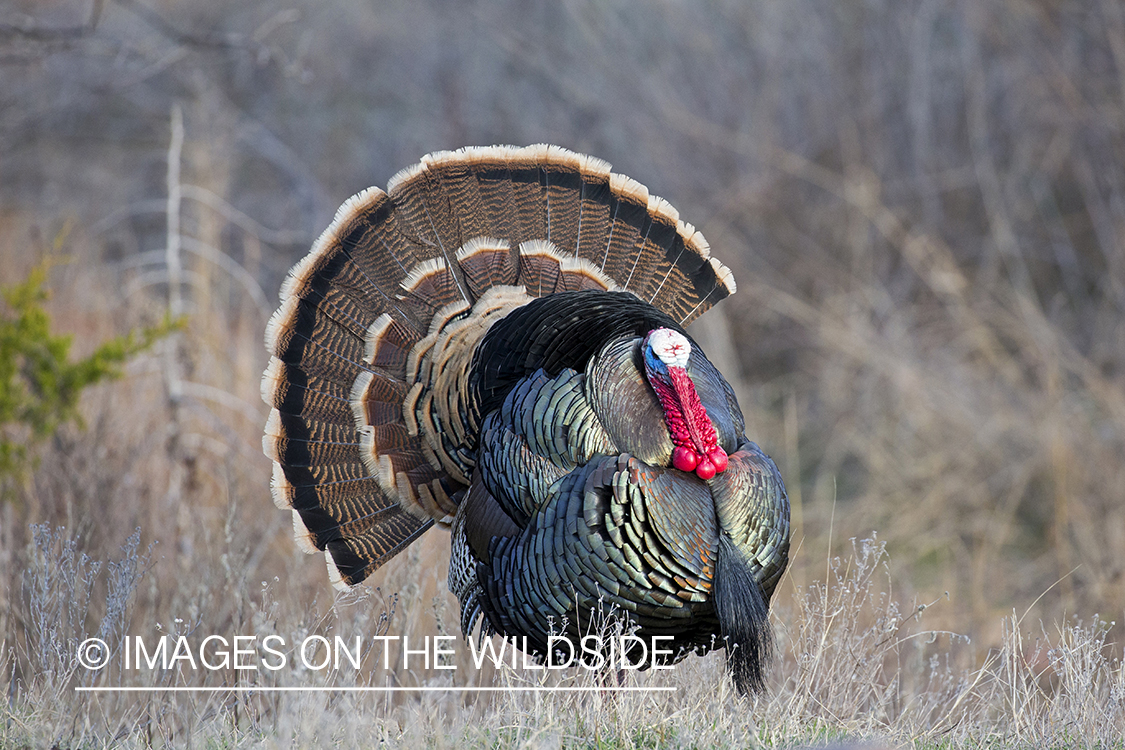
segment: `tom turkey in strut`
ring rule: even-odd
[[[296,541],[305,551],[325,553],[332,582],[345,587],[358,583],[436,523],[451,528],[450,588],[460,601],[462,630],[526,637],[530,649],[544,656],[551,633],[580,637],[611,609],[629,619],[641,637],[669,636],[674,658],[723,646],[738,690],[761,690],[769,651],[768,602],[789,558],[789,505],[776,465],[744,434],[744,421],[732,389],[682,328],[736,288],[729,270],[710,255],[705,240],[673,207],[598,159],[541,144],[525,148],[489,147],[434,153],[392,177],[386,192],[373,187],[349,199],[307,256],[290,271],[265,337],[272,356],[261,386],[271,410],[262,445],[275,464],[272,488],[277,506],[292,510]]]

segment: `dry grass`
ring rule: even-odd
[[[623,686],[672,687],[672,692],[609,692],[599,673],[573,668],[554,674],[501,663],[493,675],[474,671],[467,646],[459,641],[454,671],[383,668],[382,651],[369,640],[373,634],[426,632],[416,624],[441,605],[412,590],[390,602],[371,590],[340,597],[320,615],[266,582],[242,603],[242,622],[221,631],[202,613],[214,608],[214,587],[200,587],[186,608],[196,615],[139,623],[135,608],[152,558],[138,549],[135,534],[115,561],[85,559],[66,530],[35,530],[15,616],[29,625],[7,652],[3,671],[13,679],[0,742],[6,746],[129,747],[157,744],[250,747],[264,745],[429,747],[494,746],[644,748],[657,747],[782,747],[845,739],[898,747],[1121,747],[1125,729],[1125,667],[1109,654],[1105,638],[1112,622],[1067,623],[1050,632],[1014,616],[1004,619],[1004,639],[982,664],[972,664],[966,636],[925,628],[927,606],[902,603],[893,595],[884,544],[871,540],[853,543],[852,555],[828,561],[829,583],[813,583],[775,613],[779,656],[765,697],[739,698],[727,678],[720,653],[691,659],[666,672],[627,673]],[[286,646],[290,664],[276,673],[193,668],[122,670],[121,638],[127,632],[146,636],[184,635],[196,645],[208,634],[282,634],[290,645],[309,635],[366,639],[361,667],[318,671],[295,667],[299,655]],[[217,691],[197,694],[137,693],[79,694],[76,686],[144,687],[253,686],[334,687],[335,691],[283,693]],[[455,685],[495,685],[509,690],[494,694],[344,692],[346,688],[397,685]],[[104,637],[115,653],[101,672],[84,670],[73,659],[79,643],[92,633]],[[536,686],[587,687],[591,693],[526,693],[518,689]],[[109,587],[104,606],[92,594],[101,583]]]
[[[45,255],[70,257],[51,276],[55,330],[74,333],[76,353],[181,304],[189,322],[183,334],[86,398],[86,430],[58,434],[19,497],[0,505],[0,676],[7,687],[0,745],[276,745],[787,746],[850,739],[917,747],[1121,747],[1125,693],[1121,662],[1125,585],[1125,16],[1119,3],[921,0],[653,3],[500,0],[456,14],[443,2],[292,4],[112,0],[92,22],[77,5],[17,2],[0,10],[0,280],[10,284]],[[248,679],[294,685],[525,684],[531,673],[472,669],[463,650],[456,671],[373,669],[374,650],[355,673],[87,673],[71,657],[83,637],[174,634],[455,634],[457,621],[443,583],[447,539],[434,531],[357,595],[333,599],[320,561],[299,555],[268,495],[269,463],[260,453],[262,332],[281,279],[345,197],[439,147],[546,140],[597,154],[670,199],[736,273],[740,290],[692,331],[737,389],[751,436],[778,460],[794,503],[796,557],[774,603],[779,655],[767,697],[748,703],[731,694],[719,658],[689,659],[670,673],[629,678],[678,688],[672,695],[253,694],[76,695],[77,684],[232,685]],[[178,107],[184,122],[178,149],[171,122]],[[184,284],[178,301],[167,283],[176,273]]]

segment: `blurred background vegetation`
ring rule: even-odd
[[[6,0],[0,14],[0,284],[15,285],[40,263],[66,256],[50,273],[52,331],[74,335],[74,356],[87,356],[108,339],[182,313],[186,326],[131,362],[123,379],[94,387],[83,401],[86,429],[63,427],[37,452],[38,466],[0,510],[0,631],[14,644],[25,624],[12,614],[34,522],[68,527],[98,559],[114,556],[138,526],[153,561],[131,611],[145,624],[191,611],[209,632],[242,624],[262,582],[298,610],[330,599],[323,562],[297,553],[285,515],[269,502],[269,461],[261,454],[263,330],[286,270],[301,257],[344,199],[434,150],[481,144],[549,142],[597,155],[673,203],[735,273],[740,290],[692,330],[736,388],[753,438],[779,462],[794,504],[794,565],[780,598],[825,575],[825,560],[874,530],[887,545],[896,594],[941,603],[931,615],[982,655],[1000,639],[1000,617],[1014,609],[1049,623],[1096,613],[1118,620],[1125,609],[1125,8],[1119,0],[812,0],[616,1],[288,0]],[[412,555],[375,577],[387,593],[414,586],[425,600],[442,592],[447,538],[435,530]]]

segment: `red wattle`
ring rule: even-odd
[[[672,463],[673,467],[681,471],[690,472],[696,468],[698,461],[698,457],[694,452],[687,448],[682,446],[678,446],[673,450],[672,457]]]
[[[687,371],[681,367],[669,366],[664,375],[646,370],[646,376],[660,401],[673,445],[672,467],[687,472],[694,471],[700,479],[708,480],[726,469],[729,463],[727,455],[718,442],[718,436]]]

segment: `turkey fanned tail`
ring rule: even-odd
[[[308,255],[291,269],[265,336],[271,359],[262,381],[262,396],[271,407],[262,449],[275,462],[272,489],[276,505],[290,511],[300,549],[325,555],[331,580],[340,588],[357,584],[436,524],[451,529],[450,590],[460,599],[462,630],[525,637],[529,649],[544,657],[550,635],[584,636],[591,624],[622,615],[638,637],[670,636],[674,658],[725,646],[730,671],[740,692],[762,690],[770,651],[768,603],[788,561],[789,506],[774,463],[744,436],[744,421],[733,391],[683,328],[736,289],[730,271],[712,256],[704,238],[671,205],[600,160],[553,146],[523,148],[500,146],[434,153],[394,175],[385,191],[373,187],[346,201]]]

